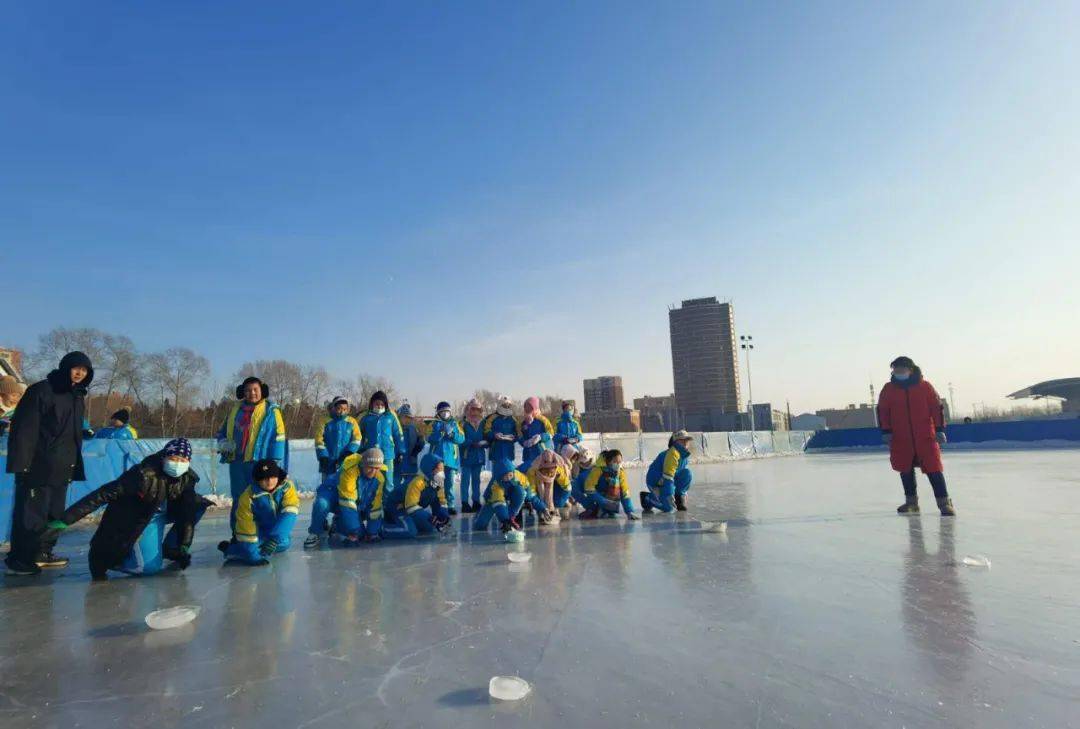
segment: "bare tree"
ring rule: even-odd
[[[162,353],[151,354],[147,359],[152,386],[162,393],[162,428],[165,429],[165,410],[168,404],[167,396],[171,396],[173,413],[173,434],[177,430],[180,414],[183,406],[191,404],[203,389],[204,383],[210,372],[208,359],[188,348],[173,347]]]
[[[390,404],[398,400],[398,394],[395,386],[387,377],[362,373],[357,378],[359,409],[366,409],[371,397],[378,391],[385,392]]]

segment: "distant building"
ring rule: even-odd
[[[675,396],[673,394],[664,396],[651,396],[647,395],[633,400],[634,408],[640,412],[641,429],[646,432],[668,432],[673,431],[681,427]]]
[[[864,403],[859,405],[851,404],[845,409],[827,409],[815,411],[817,415],[825,419],[827,428],[831,430],[858,428],[872,428],[877,426],[876,415],[876,407]]]
[[[1032,399],[1051,398],[1061,401],[1061,412],[1071,414],[1080,413],[1080,377],[1071,377],[1041,382],[1008,395],[1009,399],[1034,398]]]
[[[0,348],[0,375],[10,375],[15,377],[22,382],[23,379],[22,358],[23,356],[21,350],[10,348]]]
[[[810,413],[805,413],[792,417],[790,423],[790,429],[797,431],[814,431],[827,429],[827,423],[825,417]]]
[[[719,302],[716,297],[683,300],[681,307],[668,310],[675,396],[683,426],[690,430],[712,431],[737,428],[741,409],[741,392],[739,380],[733,308],[731,304]]]
[[[623,385],[621,376],[603,376],[583,380],[585,412],[598,411],[610,411],[624,409],[625,405]]]
[[[789,417],[786,412],[774,409],[770,403],[753,404],[753,425],[755,430],[783,431],[790,430]]]
[[[640,415],[638,411],[634,409],[621,408],[607,411],[587,411],[581,414],[582,429],[586,432],[601,432],[608,433],[631,432],[639,432],[641,428]]]

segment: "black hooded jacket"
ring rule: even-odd
[[[91,541],[92,550],[100,556],[108,567],[118,565],[131,550],[151,519],[164,503],[168,518],[173,521],[178,539],[178,547],[189,547],[192,543],[196,518],[205,500],[194,491],[199,476],[190,470],[178,478],[167,477],[162,468],[163,458],[159,452],[145,458],[140,464],[125,471],[119,478],[100,487],[70,506],[64,513],[62,520],[69,525],[77,522],[104,505],[106,507],[99,526]]]
[[[85,396],[94,374],[89,358],[81,352],[70,352],[63,357],[57,369],[52,371],[45,379],[30,386],[21,399],[11,423],[8,446],[7,473],[27,473],[44,484],[63,484],[73,480],[80,481],[85,479],[81,447]],[[87,367],[87,377],[77,385],[71,384],[70,371],[75,366]]]

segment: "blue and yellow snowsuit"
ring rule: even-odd
[[[135,428],[128,423],[120,427],[104,427],[96,431],[94,437],[96,439],[136,440],[139,436]]]
[[[348,415],[334,415],[326,420],[322,427],[318,429],[315,438],[316,455],[320,462],[320,473],[326,475],[336,472],[340,464],[348,455],[357,453],[360,448],[362,439],[359,425],[356,419]]]
[[[299,512],[299,497],[295,485],[289,478],[271,491],[265,491],[256,484],[249,485],[241,494],[237,508],[234,532],[235,542],[228,547],[225,555],[227,560],[236,560],[254,565],[265,563],[267,557],[259,552],[266,544],[274,553],[286,551],[291,543],[291,532]]]
[[[578,419],[567,412],[563,412],[557,424],[554,439],[555,450],[559,450],[565,445],[571,445],[576,447],[580,444],[582,437],[582,431],[580,423]]]
[[[394,464],[396,455],[405,453],[403,433],[397,414],[388,408],[382,415],[367,410],[358,421],[362,436],[361,452],[375,446],[382,450],[387,471],[387,483],[394,483]]]
[[[455,475],[461,466],[459,448],[465,440],[465,434],[460,424],[454,418],[445,421],[436,419],[432,424],[431,431],[427,439],[430,446],[430,452],[444,462],[445,485],[444,490],[448,507],[452,509],[456,508]]]
[[[368,478],[362,472],[361,461],[362,457],[358,455],[349,455],[342,465],[338,487],[340,531],[344,536],[371,537],[380,537],[382,532],[383,518],[383,505],[387,475],[387,469],[385,465],[379,467],[374,477]]]
[[[496,413],[488,416],[484,423],[484,439],[488,441],[490,445],[489,459],[494,463],[504,459],[515,460],[515,442],[519,435],[519,426],[517,420],[511,415],[504,416]],[[495,437],[499,434],[512,436],[514,440],[500,440]]]
[[[589,471],[583,486],[583,499],[581,503],[588,508],[596,508],[602,517],[614,517],[618,513],[620,506],[627,515],[634,513],[633,504],[625,471],[620,469],[616,472],[609,469],[603,457],[598,457],[596,463]]]
[[[646,476],[646,484],[648,491],[643,497],[644,503],[666,513],[675,510],[674,494],[685,495],[692,483],[692,473],[689,467],[690,451],[673,442],[668,449],[660,453],[649,466]]]
[[[531,464],[539,455],[542,451],[552,449],[554,429],[549,420],[541,414],[537,414],[531,423],[521,425],[518,443],[523,447],[522,464]],[[525,443],[538,434],[542,438],[536,445],[526,447]]]
[[[464,445],[462,459],[462,468],[461,491],[463,504],[469,503],[471,494],[471,502],[475,505],[480,505],[481,493],[480,483],[482,468],[487,459],[487,448],[478,444],[485,441],[484,430],[485,420],[482,419],[475,427],[466,420],[462,422],[464,434]]]
[[[420,453],[423,449],[425,440],[425,426],[410,416],[404,420],[400,420],[403,434],[403,458],[399,468],[392,470],[393,477],[388,486],[392,485],[393,489],[403,488],[406,482],[419,471],[418,458]]]
[[[217,440],[231,442],[235,448],[231,457],[222,454],[220,462],[229,464],[230,489],[232,504],[230,512],[230,526],[235,527],[236,514],[240,496],[251,482],[254,463],[260,460],[270,458],[276,461],[284,470],[288,471],[288,444],[282,412],[276,403],[268,399],[262,399],[253,407],[246,429],[239,427],[242,413],[246,402],[242,401],[234,404],[217,434]]]
[[[555,507],[560,508],[567,505],[571,494],[572,486],[571,474],[560,464],[557,468],[553,490],[553,499]],[[533,503],[534,508],[538,505],[541,510],[546,510],[547,506],[538,495],[539,487],[541,483],[539,472],[538,462],[534,461],[524,472],[529,482],[532,493],[537,495]]]
[[[386,507],[388,519],[383,525],[383,535],[387,538],[411,538],[423,534],[428,534],[435,530],[433,519],[450,520],[444,491],[433,484],[434,469],[441,460],[429,453],[423,456],[420,462],[420,473],[415,476],[404,489],[397,489],[391,495]],[[389,522],[392,515],[393,523]]]
[[[339,514],[338,502],[339,503],[338,489],[341,473],[340,469],[334,473],[327,475],[317,487],[313,501],[311,515],[311,520],[308,531],[309,534],[320,536],[326,533],[328,528],[327,518],[332,514]]]
[[[517,516],[526,500],[531,497],[535,499],[535,492],[531,492],[531,485],[527,476],[515,467],[510,459],[505,458],[493,462],[493,476],[484,492],[484,505],[474,519],[473,528],[481,531],[487,529],[493,516],[504,526]]]

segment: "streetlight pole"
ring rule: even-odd
[[[750,431],[753,433],[755,429],[755,421],[753,408],[752,389],[751,360],[751,353],[754,348],[753,341],[753,337],[748,335],[744,335],[740,337],[740,347],[745,352],[747,367],[748,399],[748,411],[750,422]]]

